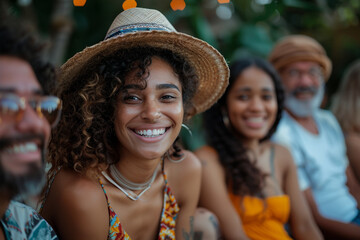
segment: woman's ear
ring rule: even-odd
[[[183,122],[187,122],[189,120],[197,113],[195,108],[193,107],[188,107],[184,112],[184,118]]]

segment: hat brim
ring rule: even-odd
[[[131,48],[141,46],[147,46],[168,49],[185,58],[195,70],[199,78],[199,86],[192,101],[195,108],[195,114],[205,111],[213,105],[223,94],[228,84],[229,74],[228,66],[223,56],[217,50],[207,43],[203,41],[186,34],[178,32],[154,31],[137,32],[115,37],[102,41],[79,52],[67,61],[61,68],[61,73],[60,80],[62,83],[76,81],[76,77],[81,73],[85,66],[97,65],[96,61],[100,61],[103,56],[109,56],[118,50],[126,48]],[[100,59],[96,58],[101,55]]]

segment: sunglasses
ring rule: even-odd
[[[28,102],[29,106],[34,109],[34,110],[40,118],[45,118],[49,123],[51,127],[55,127],[60,118],[62,106],[62,102],[58,97],[52,96],[36,96],[29,99],[26,99],[15,94],[0,94],[0,120],[5,121],[13,121],[11,120],[19,121],[21,120],[25,111],[26,106],[26,102]]]

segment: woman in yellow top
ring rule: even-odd
[[[225,239],[291,239],[284,226],[288,221],[292,236],[296,239],[323,239],[312,218],[311,213],[299,189],[295,165],[289,152],[284,148],[268,140],[275,131],[281,116],[284,95],[279,78],[274,70],[266,61],[255,58],[236,61],[230,68],[230,83],[225,93],[215,106],[205,112],[204,121],[208,137],[209,146],[205,146],[196,151],[196,155],[200,158],[203,164],[202,183],[200,198],[200,206],[209,210],[217,216],[220,225],[221,233]],[[198,229],[196,234],[201,234]]]

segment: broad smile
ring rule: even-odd
[[[3,145],[0,152],[1,156],[1,160],[4,167],[15,174],[19,174],[24,173],[28,171],[29,164],[35,164],[41,166],[43,158],[42,157],[42,149],[43,143],[39,138],[38,142],[36,138],[32,140],[18,141],[13,141]]]
[[[247,121],[255,123],[259,123],[264,121],[264,117],[250,117],[246,119],[248,120]]]
[[[264,125],[266,118],[264,117],[247,117],[245,120],[245,121],[249,127],[254,128],[260,128]]]
[[[152,138],[160,136],[165,134],[165,132],[170,128],[167,128],[163,127],[163,128],[145,129],[133,129],[133,133],[134,131],[137,135],[148,138]]]
[[[34,152],[39,150],[38,146],[36,143],[32,142],[25,142],[27,143],[22,143],[11,145],[3,149],[3,152],[5,152],[8,154],[24,154]]]

